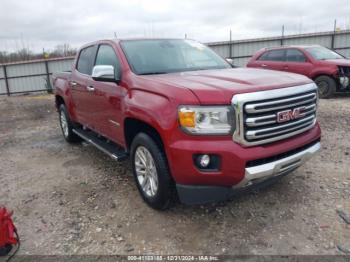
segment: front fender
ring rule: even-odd
[[[338,68],[336,66],[334,67],[325,67],[317,68],[311,72],[311,78],[314,79],[319,76],[322,75],[326,75],[334,77],[336,77],[338,72]]]
[[[144,122],[156,129],[163,141],[166,147],[166,141],[168,140],[172,130],[177,127],[177,103],[170,99],[160,94],[154,93],[139,89],[133,89],[129,96],[126,97],[125,102],[124,114],[124,118],[133,118]]]

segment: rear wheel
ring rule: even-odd
[[[336,89],[336,81],[332,78],[328,76],[324,75],[322,76],[320,76],[315,79],[315,83],[317,84],[318,88],[319,97],[322,98],[329,98],[335,93]]]
[[[151,137],[144,133],[139,133],[134,139],[131,146],[131,159],[134,176],[139,192],[146,203],[154,209],[163,210],[169,208],[173,201],[175,193],[173,184],[168,167],[165,155],[163,151]]]
[[[72,143],[80,142],[81,140],[81,138],[74,133],[73,130],[74,123],[70,120],[68,112],[64,104],[61,104],[59,107],[59,120],[61,129],[63,136],[67,142]]]

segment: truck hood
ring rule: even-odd
[[[304,76],[296,74],[277,71],[249,68],[233,68],[231,69],[209,70],[165,74],[148,76],[146,77],[152,77],[152,81],[156,81],[181,88],[188,88],[199,99],[200,104],[230,104],[233,95],[240,93],[246,93],[287,87],[307,84],[313,81]]]
[[[321,60],[322,64],[328,64],[341,66],[345,66],[350,67],[350,59],[334,59],[330,60]]]

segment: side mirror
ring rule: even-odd
[[[93,67],[92,76],[92,77],[95,81],[110,82],[117,82],[119,81],[119,77],[116,76],[115,70],[114,66],[110,65],[97,65]]]
[[[231,58],[225,58],[225,59],[232,67],[236,67],[234,65],[234,60]]]

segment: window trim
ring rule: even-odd
[[[266,62],[286,62],[286,50],[285,48],[282,48],[278,49],[273,49],[267,50],[260,55],[257,60],[259,61]],[[274,51],[282,51],[283,53],[283,60],[260,60],[260,59],[263,55]]]
[[[91,77],[91,75],[83,73],[78,70],[78,66],[80,58],[82,51],[92,47],[94,47],[97,45],[95,44],[91,44],[93,45],[84,46],[86,47],[82,48],[81,49],[79,52],[79,53],[76,63],[75,67],[75,71],[82,75],[86,76]],[[96,58],[98,48],[98,46],[94,55],[94,60],[95,62]],[[94,67],[94,64],[93,65]]]
[[[104,45],[107,46],[111,47],[117,59],[117,61],[119,65],[119,70],[118,75],[114,76],[117,77],[119,77],[119,80],[123,79],[122,78],[122,67],[121,60],[116,51],[111,44],[107,43],[99,43],[97,47],[97,48],[94,60],[93,67],[96,66],[96,62],[98,54],[100,47]]]
[[[297,48],[286,48],[285,55],[285,62],[296,63],[306,63],[308,62],[308,58],[305,54],[304,52]],[[288,50],[295,50],[299,52],[304,56],[305,60],[303,61],[288,61],[287,58],[287,54]]]

